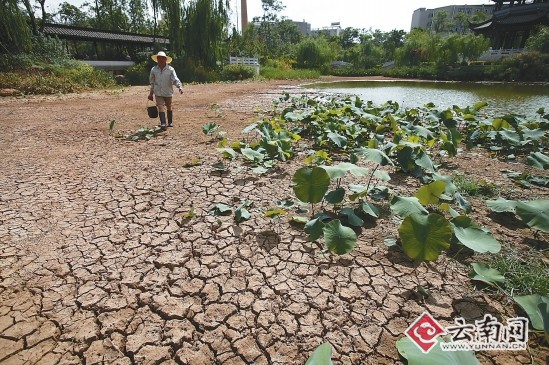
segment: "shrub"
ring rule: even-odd
[[[125,77],[126,82],[132,85],[149,85],[149,78],[150,68],[148,62],[144,61],[145,62],[137,63],[126,70]]]
[[[538,52],[524,52],[519,54],[504,58],[494,69],[495,73],[494,76],[507,81],[549,81],[549,54],[542,54]]]
[[[13,88],[18,90],[25,94],[52,94],[77,92],[89,89],[105,88],[115,86],[115,82],[112,76],[105,71],[97,70],[86,64],[77,61],[73,61],[64,66],[35,67],[24,71],[0,73],[0,88]]]
[[[239,80],[250,79],[254,77],[255,71],[254,67],[241,65],[232,64],[234,65],[229,65],[225,66],[221,72],[221,80],[228,81],[234,81]]]

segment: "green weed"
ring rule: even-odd
[[[452,180],[455,185],[460,192],[465,194],[469,196],[493,197],[497,195],[497,189],[496,185],[487,181],[483,179],[478,180],[472,179],[460,173],[452,174]]]
[[[488,259],[488,266],[501,272],[506,277],[506,286],[508,292],[513,291],[513,295],[523,295],[538,294],[542,296],[549,296],[549,265],[543,259],[547,252],[541,255],[539,251],[534,249],[529,249],[526,251],[520,251],[511,247],[503,248],[498,254],[491,255]]]

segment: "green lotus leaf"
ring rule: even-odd
[[[472,211],[472,207],[468,200],[467,200],[458,192],[457,191],[454,195],[455,200],[458,206],[466,212],[464,213],[469,213]]]
[[[549,230],[549,200],[536,200],[532,201],[518,201],[516,204],[516,212],[519,216],[529,227],[537,229],[547,233]]]
[[[455,236],[461,244],[477,252],[482,253],[487,252],[496,253],[501,250],[501,244],[488,232],[484,231],[474,224],[470,218],[465,216],[458,216],[452,220],[452,224]]]
[[[549,167],[549,157],[544,154],[540,152],[535,152],[531,154],[527,157],[527,161],[529,165],[533,166],[540,169],[548,169]]]
[[[292,180],[294,184],[293,188],[294,192],[299,200],[306,203],[318,203],[323,199],[330,185],[330,178],[327,172],[323,168],[317,167],[309,168],[311,167],[305,167],[296,171]]]
[[[472,263],[473,272],[469,276],[474,280],[483,282],[489,285],[495,285],[500,286],[505,283],[505,278],[498,270],[490,268],[490,267],[483,263]]]
[[[326,171],[332,180],[344,177],[347,172],[349,172],[355,176],[367,176],[370,170],[367,168],[361,167],[351,163],[344,162],[334,166],[328,166],[324,165],[320,167],[326,170]]]
[[[507,212],[514,212],[516,207],[517,201],[512,200],[508,200],[500,198],[501,199],[486,201],[487,206],[493,211],[498,213]]]
[[[399,215],[404,218],[411,214],[416,213],[424,214],[425,215],[429,213],[419,202],[418,198],[414,197],[403,197],[395,196],[391,201],[390,208],[394,211]]]
[[[326,194],[325,199],[326,202],[330,204],[337,204],[343,201],[343,200],[345,196],[345,189],[340,187]]]
[[[316,348],[311,356],[310,356],[305,365],[332,365],[333,363],[331,359],[332,353],[332,348],[330,342],[325,342]]]
[[[408,337],[404,337],[396,342],[396,346],[399,353],[407,360],[407,365],[480,365],[480,363],[475,356],[473,351],[442,351],[440,346],[441,338],[437,337],[438,344],[433,347],[427,354],[423,353],[419,347]]]
[[[360,148],[355,150],[355,154],[362,156],[366,160],[376,163],[382,166],[389,165],[393,165],[393,163],[389,157],[382,151],[377,149],[371,148]]]
[[[439,198],[444,192],[446,188],[446,182],[442,181],[435,181],[431,183],[423,186],[419,188],[415,195],[419,201],[422,205],[435,204],[439,202]]]
[[[549,304],[549,297],[541,296],[538,294],[533,294],[531,295],[521,296],[517,296],[513,297],[513,298],[527,314],[530,320],[532,327],[537,330],[544,330],[545,323],[544,319],[547,315],[546,313],[542,313],[538,305],[544,303]]]
[[[378,218],[380,214],[379,208],[378,208],[374,205],[368,202],[364,201],[361,205],[362,211],[366,214],[376,218]]]
[[[337,219],[330,222],[324,226],[323,231],[326,244],[329,250],[339,255],[342,255],[348,253],[353,250],[356,245],[357,239],[356,232],[355,234],[354,230],[341,224],[340,220]]]
[[[265,157],[265,155],[264,154],[250,148],[244,148],[240,151],[247,159],[251,161],[258,162],[262,161]]]
[[[433,213],[426,215],[419,213],[412,213],[406,217],[399,227],[399,235],[405,252],[412,260],[432,261],[436,260],[442,251],[447,250],[450,246],[450,241],[452,237],[452,230],[449,222],[443,216]]]
[[[329,139],[340,148],[341,148],[345,147],[347,143],[347,139],[343,136],[334,132],[331,132],[327,134],[327,138]]]
[[[312,242],[316,240],[322,236],[323,234],[323,229],[325,225],[322,220],[322,217],[317,217],[307,222],[304,227],[304,230],[308,235],[309,233],[308,240]]]
[[[342,208],[340,214],[345,217],[347,218],[349,224],[356,227],[361,227],[364,223],[364,221],[358,216],[356,214],[353,208],[351,208],[345,207],[347,208]]]

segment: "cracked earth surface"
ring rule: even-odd
[[[489,312],[504,318],[517,315],[508,301],[500,301],[474,290],[468,276],[468,265],[441,256],[434,268],[420,267],[414,274],[414,266],[400,251],[387,248],[382,240],[395,235],[397,224],[389,218],[379,220],[360,235],[356,250],[342,258],[322,253],[318,245],[306,241],[306,234],[282,221],[267,219],[259,211],[292,194],[290,182],[298,162],[283,164],[274,174],[256,175],[236,162],[225,175],[215,174],[210,166],[220,159],[214,145],[202,133],[202,125],[211,120],[221,125],[231,141],[239,138],[241,129],[254,120],[258,105],[265,109],[284,92],[301,93],[296,81],[273,81],[210,85],[186,85],[183,96],[174,96],[175,127],[147,142],[131,142],[113,137],[107,126],[115,119],[114,133],[130,133],[153,123],[145,113],[147,87],[129,87],[122,90],[50,97],[8,98],[0,100],[0,153],[2,164],[0,179],[0,364],[304,364],[311,352],[325,340],[333,344],[335,364],[402,364],[394,343],[425,309],[446,326],[458,315],[472,321]],[[206,213],[216,203],[236,204],[245,200],[254,202],[251,219],[237,225],[231,217],[214,218]],[[528,351],[479,353],[482,364],[527,364],[532,361]],[[412,295],[418,281],[429,286],[432,295],[423,302]],[[522,234],[503,227],[493,233],[500,239],[515,239]],[[413,179],[403,178],[396,190],[414,189],[417,185]],[[182,215],[194,206],[197,216],[183,223]],[[546,347],[534,353],[535,362],[547,359]],[[200,158],[201,166],[183,167],[192,158]],[[478,162],[477,156],[466,156],[458,163]],[[214,103],[222,110],[221,116],[211,110]]]

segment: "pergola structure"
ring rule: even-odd
[[[470,24],[470,28],[477,34],[481,34],[491,39],[491,43],[492,49],[520,49],[524,48],[526,41],[535,27],[542,25],[549,26],[549,0],[492,0],[496,5],[491,19],[479,24]]]
[[[74,56],[78,58],[86,58],[78,46],[78,42],[92,42],[95,54],[90,56],[95,59],[104,59],[113,58],[113,55],[102,55],[97,44],[108,44],[117,46],[121,50],[148,50],[153,49],[155,45],[159,45],[164,48],[168,47],[170,42],[168,38],[151,35],[108,31],[90,28],[72,26],[48,23],[45,23],[43,30],[44,34],[66,40],[72,43],[74,50]]]

